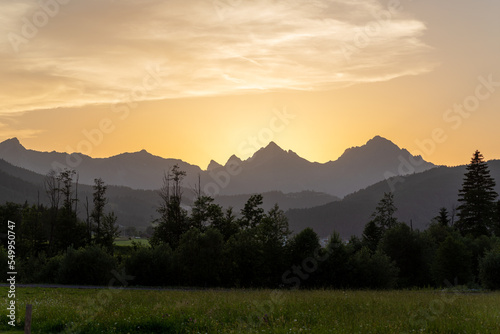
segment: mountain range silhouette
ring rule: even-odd
[[[402,149],[387,139],[376,136],[362,146],[349,148],[336,160],[323,163],[311,162],[299,156],[291,150],[286,151],[273,142],[255,152],[249,159],[243,160],[233,154],[224,165],[212,160],[206,169],[178,159],[158,157],[144,150],[131,153],[124,153],[107,158],[93,158],[88,155],[53,152],[42,152],[26,149],[16,137],[0,143],[0,157],[13,165],[33,171],[40,174],[47,174],[51,168],[71,168],[78,171],[80,183],[91,185],[96,177],[101,177],[107,184],[128,187],[135,189],[155,190],[160,188],[164,172],[176,164],[187,173],[184,186],[191,187],[198,183],[198,175],[207,192],[213,195],[234,195],[275,191],[290,192],[315,191],[341,197],[385,179],[389,175],[401,175],[421,172],[436,166],[420,157],[411,155],[406,149]],[[408,166],[408,161],[419,161],[411,168],[401,168],[404,161]]]

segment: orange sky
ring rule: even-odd
[[[375,135],[383,136],[436,164],[466,164],[475,148],[481,150],[487,159],[500,158],[498,127],[500,123],[500,19],[500,2],[491,0],[476,2],[464,0],[433,1],[429,0],[409,1],[348,0],[244,1],[120,1],[74,0],[70,2],[54,0],[40,3],[31,1],[0,1],[0,102],[0,141],[17,136],[25,147],[38,150],[79,151],[98,158],[143,149],[157,155],[178,158],[205,168],[211,158],[223,164],[233,153],[244,159],[272,140],[312,161],[324,162],[338,158],[346,148],[361,145]]]

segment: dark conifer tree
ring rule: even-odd
[[[447,227],[450,223],[450,220],[448,216],[448,212],[446,208],[444,207],[442,207],[439,212],[438,216],[434,217],[433,221],[435,221],[438,225]]]
[[[473,236],[488,235],[489,231],[493,224],[495,211],[495,201],[498,196],[494,189],[495,185],[495,181],[490,175],[487,163],[485,162],[482,154],[477,150],[473,155],[471,162],[467,167],[462,187],[459,192],[459,201],[461,204],[458,208],[458,212],[459,219],[454,226],[464,235],[468,234],[472,234]]]

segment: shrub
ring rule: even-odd
[[[429,258],[428,245],[426,245],[425,240],[419,232],[412,231],[406,224],[399,224],[394,227],[386,231],[379,245],[380,249],[385,254],[389,256],[396,264],[400,271],[399,274],[398,287],[424,286],[430,284],[429,265],[430,260]]]
[[[154,248],[137,247],[125,262],[125,272],[129,275],[135,278],[130,284],[148,286],[165,286],[173,283],[174,281],[172,273],[172,249],[167,245],[160,245]]]
[[[181,236],[179,246],[175,253],[177,263],[179,270],[178,272],[183,281],[183,285],[200,286],[216,286],[220,284],[220,272],[224,269],[222,260],[224,243],[222,234],[217,230],[210,228],[204,234],[197,229],[192,229]]]
[[[103,285],[107,285],[113,276],[111,271],[116,268],[116,260],[102,248],[97,246],[91,246],[86,248],[81,248],[77,250],[71,247],[68,248],[67,252],[63,257],[61,261],[58,277],[58,283],[67,284]]]
[[[479,274],[481,282],[484,288],[495,290],[500,289],[500,248],[497,248],[486,253],[484,257],[480,260],[479,269],[480,269]]]
[[[448,285],[452,283],[467,284],[473,280],[472,269],[472,254],[465,244],[462,237],[458,235],[450,235],[440,244],[436,253],[433,265],[433,276],[435,281],[438,286]]]
[[[44,266],[46,259],[45,253],[42,253],[37,256],[32,256],[25,258],[16,260],[17,267],[17,271],[19,275],[18,278],[20,282],[25,283],[40,283],[38,280],[38,275]]]
[[[321,262],[319,267],[320,283],[325,287],[340,288],[344,288],[350,285],[349,274],[350,270],[349,263],[349,259],[350,255],[349,251],[342,241],[338,233],[334,232],[331,237],[329,242],[326,248],[322,249],[319,253],[325,262]]]
[[[350,284],[350,287],[357,288],[384,289],[393,288],[397,281],[399,270],[389,257],[381,252],[377,251],[376,253],[372,254],[368,247],[364,246],[361,250],[352,255],[350,261],[352,268]]]
[[[37,276],[36,283],[58,283],[58,277],[62,261],[64,257],[63,255],[58,255],[48,259]]]

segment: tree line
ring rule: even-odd
[[[202,193],[200,183],[196,189],[196,199],[191,209],[182,205],[182,183],[186,173],[176,165],[164,175],[163,184],[159,192],[161,203],[158,209],[159,218],[153,221],[154,230],[149,247],[136,243],[131,247],[117,247],[112,244],[116,231],[116,216],[112,213],[105,214],[105,186],[101,179],[95,180],[92,209],[86,204],[87,221],[79,221],[76,217],[76,206],[79,200],[72,196],[69,179],[71,172],[66,171],[48,178],[47,194],[54,198],[49,207],[9,204],[0,207],[2,221],[18,219],[22,223],[18,229],[20,244],[21,277],[23,281],[72,284],[108,284],[112,270],[121,270],[134,278],[129,284],[151,286],[253,287],[290,288],[372,288],[444,287],[458,285],[500,289],[500,207],[494,181],[480,152],[476,151],[467,169],[459,196],[458,219],[451,218],[446,208],[442,208],[425,231],[414,230],[412,226],[397,220],[393,193],[386,193],[378,204],[361,237],[353,236],[346,242],[334,231],[327,243],[322,245],[317,234],[309,227],[292,237],[285,214],[277,205],[265,213],[262,207],[262,195],[251,195],[239,214],[214,203],[214,199]],[[0,260],[3,265],[6,254],[0,250]]]
[[[114,240],[118,234],[117,219],[114,212],[105,213],[105,208],[107,201],[105,194],[107,187],[101,178],[95,179],[91,205],[87,196],[84,201],[78,198],[78,176],[76,171],[67,169],[59,172],[51,171],[44,177],[44,187],[49,204],[20,204],[8,202],[0,207],[0,218],[2,222],[0,229],[0,235],[7,235],[7,224],[9,220],[15,222],[15,240],[16,256],[20,262],[39,257],[52,257],[66,252],[70,246],[76,249],[93,245],[104,248],[112,254]],[[86,211],[86,219],[80,219],[76,213],[82,208]],[[0,238],[0,248],[7,248],[7,238]]]

